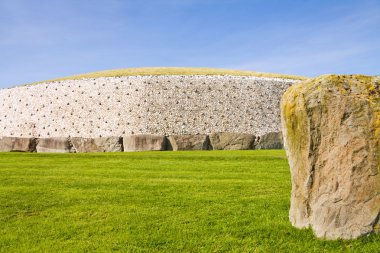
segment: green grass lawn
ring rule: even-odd
[[[326,241],[315,239],[311,230],[300,230],[293,228],[288,220],[290,186],[290,175],[284,151],[197,151],[191,152],[164,152],[69,154],[0,153],[0,252],[108,252],[112,251],[133,252],[321,252],[380,252],[380,235],[374,235],[354,241]]]

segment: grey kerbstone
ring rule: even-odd
[[[169,146],[168,149],[176,151],[181,150],[211,150],[212,148],[209,137],[206,135],[172,135],[168,137],[169,142]]]
[[[166,150],[167,146],[167,140],[165,136],[158,135],[145,134],[141,135],[136,135],[124,136],[123,139],[124,152],[143,151],[161,151]]]
[[[123,151],[122,142],[121,138],[119,137],[108,137],[90,138],[72,137],[71,140],[73,147],[78,153],[97,152],[119,152]]]
[[[283,149],[283,137],[281,132],[272,132],[265,134],[262,136],[258,137],[258,138],[255,145],[255,149]]]
[[[36,138],[32,138],[14,137],[0,137],[0,152],[35,152],[36,150]]]
[[[37,147],[36,148],[38,153],[69,153],[74,152],[74,151],[70,142],[69,138],[61,137],[55,137],[51,138],[40,138],[38,141]]]
[[[216,133],[212,134],[209,136],[211,145],[214,150],[247,150],[252,149],[254,148],[255,136],[251,134],[237,133],[229,133],[223,132],[225,133]]]

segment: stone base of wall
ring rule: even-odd
[[[72,146],[70,139],[71,138],[61,137],[58,137],[54,138],[41,138],[37,140],[37,144],[36,151],[39,153],[74,153],[75,151]]]
[[[225,133],[215,133],[210,135],[210,139],[211,145],[212,146],[214,150],[247,150],[254,149],[255,141],[256,137],[255,136],[251,134],[229,133],[223,132]]]
[[[166,137],[164,136],[158,135],[143,134],[139,135],[132,135],[123,137],[123,151],[126,152],[147,151],[163,151],[168,150],[168,141]]]
[[[257,138],[254,149],[283,149],[284,145],[283,144],[283,137],[281,132],[272,132],[265,134],[262,136]]]
[[[35,152],[36,150],[37,140],[36,138],[32,138],[12,137],[0,137],[0,152]]]
[[[152,135],[133,135],[122,137],[105,137],[93,138],[71,137],[37,138],[7,137],[0,137],[0,152],[10,152],[14,151],[18,152],[59,153],[76,153],[99,152],[124,152],[147,151],[208,150],[242,150],[265,149],[283,149],[282,133],[278,132],[273,132],[260,137],[256,137],[250,134],[230,133],[216,133],[208,135],[174,135],[170,136]]]
[[[74,137],[70,139],[73,147],[77,153],[99,152],[122,152],[123,150],[122,139],[119,137],[114,137],[94,138],[90,138]]]
[[[168,137],[169,142],[169,146],[168,149],[171,150],[175,151],[184,150],[212,150],[212,147],[210,143],[209,137],[206,135],[173,135]]]

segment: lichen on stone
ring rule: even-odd
[[[378,232],[380,211],[380,142],[380,95],[378,78],[360,75],[325,75],[314,79],[310,79],[289,88],[283,95],[281,105],[281,117],[283,129],[285,147],[289,160],[292,178],[292,188],[290,218],[293,225],[300,228],[311,226],[317,236],[329,239],[351,239],[374,232]]]

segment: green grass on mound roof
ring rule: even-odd
[[[244,76],[268,77],[270,78],[281,78],[298,80],[302,80],[306,79],[305,77],[292,75],[269,73],[264,73],[251,71],[233,70],[210,68],[196,68],[174,67],[152,67],[148,68],[132,68],[100,71],[82,74],[60,78],[43,81],[44,82],[49,82],[65,80],[70,80],[86,78],[112,77],[127,76],[149,76],[172,75],[221,75]]]

